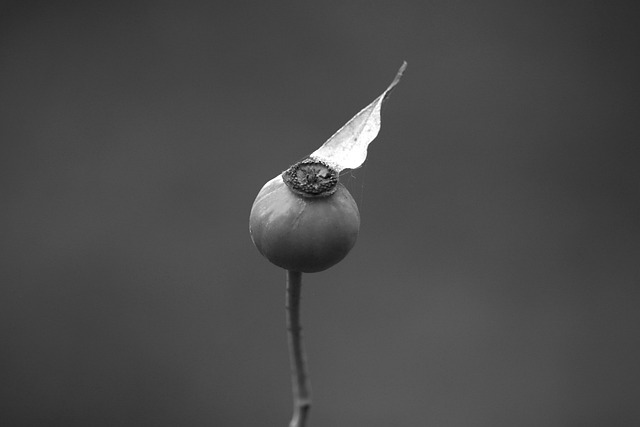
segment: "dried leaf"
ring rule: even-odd
[[[332,136],[317,150],[310,155],[312,159],[324,161],[339,172],[345,169],[354,169],[360,167],[366,159],[368,146],[378,134],[381,126],[381,110],[383,102],[390,92],[398,83],[407,65],[406,60],[400,68],[392,82],[382,94],[352,118]]]

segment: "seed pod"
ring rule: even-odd
[[[325,163],[308,159],[294,165],[280,175],[265,184],[254,201],[250,215],[250,228],[251,238],[261,254],[274,264],[287,270],[310,273],[325,270],[342,260],[355,244],[359,232],[360,216],[356,203],[346,188],[338,180],[338,173]]]
[[[405,61],[386,90],[345,124],[305,160],[297,163],[281,174],[264,185],[254,202],[250,216],[250,231],[252,240],[262,255],[278,266],[294,272],[318,272],[333,266],[344,258],[355,244],[359,230],[360,216],[356,203],[347,190],[339,181],[339,173],[346,169],[354,169],[360,167],[366,159],[368,146],[375,138],[380,130],[382,105],[393,88],[398,84],[407,65]]]

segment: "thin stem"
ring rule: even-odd
[[[306,358],[302,340],[300,317],[300,301],[302,282],[302,272],[287,271],[287,278],[286,282],[287,286],[286,300],[287,316],[287,325],[292,382],[293,400],[293,414],[289,427],[305,427],[311,404],[311,395],[310,382],[307,373],[306,362]]]

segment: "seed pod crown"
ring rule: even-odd
[[[338,172],[325,162],[309,158],[290,166],[282,175],[283,180],[288,187],[295,193],[305,197],[325,197],[333,194],[336,190],[338,182]]]

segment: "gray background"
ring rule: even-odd
[[[14,426],[285,426],[291,409],[284,315],[284,273],[263,259],[250,242],[247,220],[252,201],[264,182],[313,150],[385,88],[404,59],[410,64],[404,78],[386,105],[382,132],[370,148],[367,166],[344,177],[362,212],[360,241],[344,262],[326,272],[305,276],[303,315],[315,399],[311,426],[640,426],[640,266],[639,88],[637,15],[617,2],[427,1],[363,2],[132,1],[124,2],[3,2],[0,8],[1,251],[0,256],[0,425]]]

